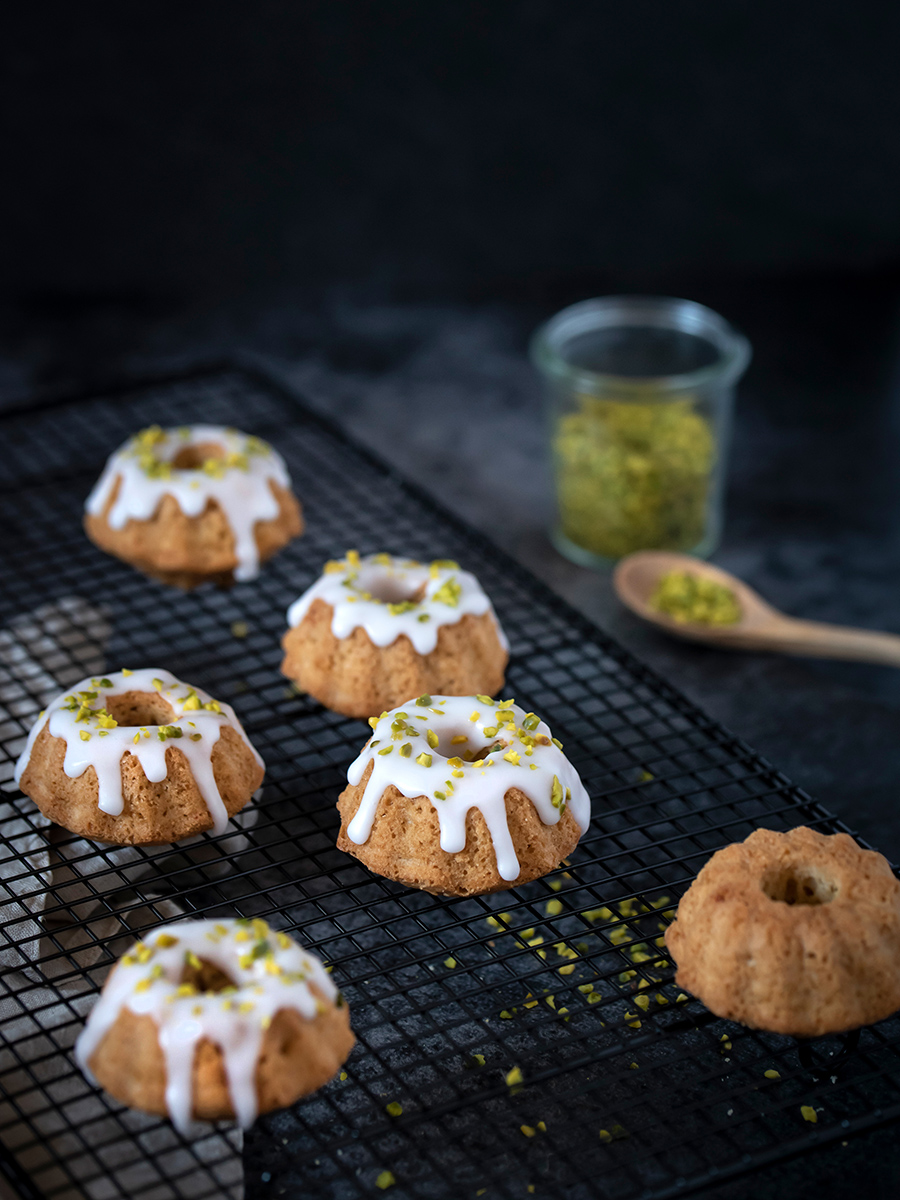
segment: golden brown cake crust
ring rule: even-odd
[[[666,930],[666,943],[677,964],[676,983],[698,997],[715,1014],[753,1027],[805,1038],[843,1031],[884,1019],[900,1008],[900,885],[882,854],[861,849],[847,834],[823,835],[804,826],[784,833],[758,829],[742,843],[729,845],[712,856],[682,899],[675,920]]]
[[[199,517],[186,516],[173,495],[165,494],[152,517],[145,521],[130,518],[121,529],[113,529],[108,522],[108,515],[117,498],[121,484],[119,476],[101,514],[84,516],[84,528],[91,541],[101,549],[154,578],[187,590],[207,581],[227,585],[233,582],[233,570],[238,565],[234,547],[234,536],[225,514],[215,500],[210,500]],[[269,485],[278,503],[279,512],[273,519],[256,522],[254,533],[261,564],[303,531],[302,507],[291,491],[270,480]]]
[[[280,670],[299,687],[331,710],[353,717],[367,718],[393,708],[423,693],[443,695],[495,694],[502,688],[508,656],[500,641],[493,613],[465,614],[457,623],[440,627],[436,649],[427,655],[419,655],[405,634],[386,647],[375,646],[363,628],[356,628],[347,638],[338,639],[332,632],[333,607],[316,597],[300,624],[288,630],[281,641],[286,654]]]
[[[124,804],[121,816],[112,816],[99,810],[97,773],[92,765],[78,778],[70,778],[64,771],[66,740],[53,736],[46,725],[39,733],[19,785],[48,819],[80,836],[116,845],[168,844],[212,828],[214,822],[195,782],[185,755],[175,746],[166,747],[167,778],[158,783],[149,782],[136,756],[125,754],[121,764]],[[239,734],[227,726],[222,729],[211,755],[214,776],[229,817],[244,807],[262,782],[264,772]]]
[[[264,1035],[256,1073],[256,1085],[260,1114],[284,1107],[322,1086],[336,1074],[355,1044],[346,1003],[337,1007],[324,1001],[320,1013],[310,1021],[292,1008],[279,1009]],[[138,1015],[124,1007],[88,1063],[99,1084],[121,1103],[150,1113],[166,1115],[166,1070],[155,1021],[149,1015]],[[222,1052],[212,1041],[203,1038],[196,1047],[192,1072],[193,1117],[202,1120],[234,1119],[235,1115],[230,1099]]]
[[[431,800],[425,796],[408,798],[392,785],[385,790],[378,804],[370,836],[362,846],[349,840],[346,829],[355,815],[373,769],[371,762],[358,785],[345,788],[336,804],[342,817],[337,846],[357,858],[375,873],[405,885],[440,895],[457,896],[478,895],[517,887],[556,869],[577,845],[582,832],[567,808],[557,825],[544,825],[530,799],[516,787],[506,791],[505,800],[509,829],[521,868],[519,876],[511,882],[500,877],[492,839],[481,812],[471,808],[466,817],[466,847],[456,854],[441,850],[439,818]]]

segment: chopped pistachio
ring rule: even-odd
[[[672,570],[666,573],[659,579],[657,586],[649,601],[650,606],[681,624],[691,623],[712,626],[724,626],[736,624],[741,618],[742,610],[735,592],[723,584],[693,572]]]
[[[565,802],[564,797],[564,791],[558,776],[554,775],[551,788],[551,803],[554,808],[559,809],[563,807]]]

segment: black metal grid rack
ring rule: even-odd
[[[5,417],[0,424],[0,530],[5,552],[0,591],[0,1133],[2,1170],[24,1196],[237,1197],[243,1168],[247,1196],[511,1197],[672,1197],[900,1115],[900,1024],[894,1019],[864,1031],[852,1055],[835,1038],[799,1055],[796,1042],[720,1022],[677,989],[660,937],[678,897],[712,851],[760,826],[842,828],[835,819],[492,546],[256,373],[224,368]],[[387,883],[335,849],[336,796],[368,729],[294,693],[278,671],[285,609],[329,559],[353,547],[459,560],[481,577],[513,644],[506,694],[548,718],[593,796],[594,824],[565,869],[514,892],[468,901],[446,901]],[[71,1046],[110,964],[135,935],[179,914],[264,916],[327,958],[348,1001],[359,1042],[343,1075],[304,1103],[260,1120],[239,1151],[233,1130],[203,1126],[186,1142],[165,1122],[123,1109],[85,1083],[71,1059]],[[183,846],[117,852],[49,828],[11,783],[12,762],[47,695],[89,674],[123,665],[163,665],[233,704],[268,765],[262,797],[226,834]],[[273,560],[255,583],[185,595],[152,582],[93,548],[80,532],[81,504],[107,453],[144,423],[182,424],[200,420],[250,428],[275,443],[287,459],[307,517],[307,533]]]

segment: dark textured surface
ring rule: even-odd
[[[817,796],[893,860],[900,861],[900,822],[895,799],[899,763],[900,676],[886,669],[715,652],[670,641],[617,608],[607,578],[572,566],[557,557],[541,532],[547,503],[538,387],[523,357],[527,334],[544,312],[512,305],[477,308],[390,306],[348,294],[320,307],[272,298],[263,307],[140,327],[110,312],[64,329],[46,325],[9,344],[2,377],[10,394],[36,383],[102,370],[246,348],[263,356],[323,409],[486,531],[630,648]],[[691,294],[720,308],[749,334],[757,356],[741,392],[734,445],[727,526],[718,562],[737,571],[774,603],[797,615],[900,631],[900,555],[896,327],[900,282],[891,276],[795,284],[692,288]],[[843,1195],[863,1183],[871,1196],[896,1196],[900,1163],[891,1130],[869,1135],[716,1191],[724,1197],[759,1195]]]

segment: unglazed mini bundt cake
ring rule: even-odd
[[[900,1008],[900,885],[882,854],[860,848],[847,834],[825,835],[801,826],[786,833],[758,829],[742,843],[727,846],[711,857],[679,904],[676,920],[666,930],[666,943],[677,965],[676,983],[697,996],[714,1014],[757,1028],[804,1038],[843,1031],[884,1019]]]
[[[578,775],[544,722],[508,700],[496,703],[487,696],[447,697],[422,695],[410,704],[371,720],[374,733],[348,771],[348,786],[337,801],[342,823],[337,844],[376,873],[409,886],[444,895],[467,896],[508,889],[553,871],[573,850],[590,822],[590,801]]]
[[[352,717],[370,717],[423,693],[462,695],[474,693],[494,694],[502,687],[509,649],[489,600],[475,577],[453,562],[440,560],[425,564],[380,553],[363,558],[351,550],[343,560],[327,562],[322,577],[299,598],[288,611],[289,629],[283,639],[285,655],[281,671],[326,707]]]
[[[75,1046],[78,1064],[117,1100],[131,1107],[168,1117],[184,1133],[192,1120],[234,1119],[247,1128],[259,1114],[289,1105],[332,1079],[354,1046],[348,1009],[320,961],[283,933],[270,929],[264,920],[189,920],[161,927],[131,949],[115,966]]]
[[[86,502],[84,523],[87,534],[96,545],[153,578],[189,589],[209,580],[224,585],[256,578],[261,564],[303,530],[302,516],[284,461],[268,443],[238,431],[216,426],[197,425],[165,430],[153,425],[133,436],[112,455]]]
[[[231,708],[161,669],[147,669],[88,679],[55,699],[35,723],[16,767],[16,782],[51,821],[81,836],[118,845],[170,843],[207,830],[223,833],[229,818],[246,805],[263,780],[264,765]]]

